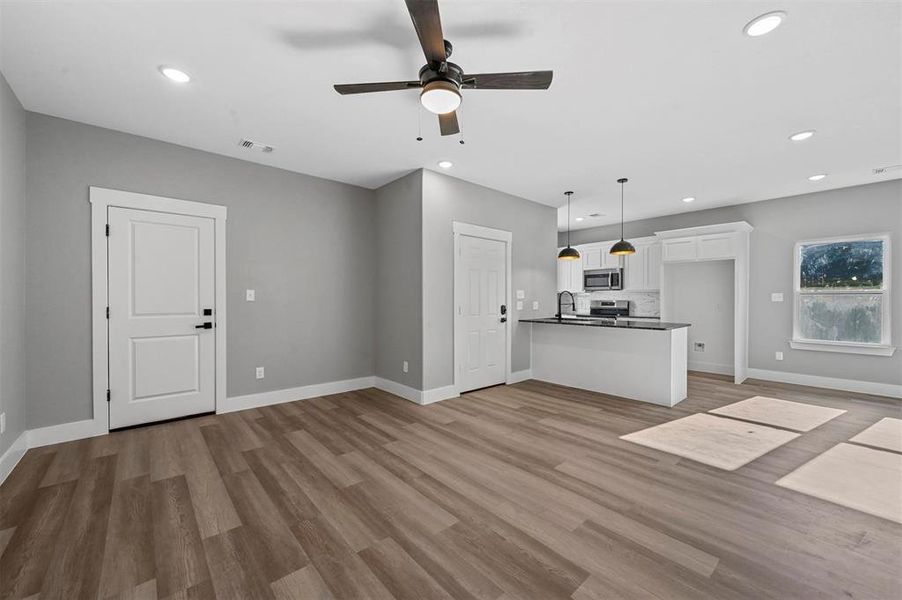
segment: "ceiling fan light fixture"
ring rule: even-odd
[[[462,99],[458,87],[455,83],[444,80],[437,80],[425,84],[420,95],[421,104],[429,111],[435,114],[444,114],[454,112],[460,105]]]

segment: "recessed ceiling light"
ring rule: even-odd
[[[789,138],[790,140],[795,142],[804,141],[809,139],[815,134],[815,130],[806,130],[792,134]]]
[[[825,174],[818,174],[807,177],[809,178],[807,179],[814,182],[822,180],[828,175]]]
[[[161,66],[160,71],[164,76],[173,81],[179,83],[188,83],[192,78],[185,72],[175,68],[166,66]]]
[[[786,13],[781,11],[773,11],[759,16],[748,23],[743,30],[745,34],[751,37],[757,37],[765,35],[771,32],[779,26],[786,19]]]
[[[584,217],[577,217],[576,216],[575,221],[580,222],[584,220]]]
[[[694,201],[695,199],[695,197],[684,197],[683,199],[682,197],[682,202],[686,203],[690,203]]]
[[[443,169],[450,169],[453,165],[454,164],[450,161],[446,160],[443,160],[438,162],[438,166],[442,168]]]

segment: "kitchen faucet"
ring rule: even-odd
[[[574,313],[576,310],[574,293],[565,290],[558,294],[558,310],[556,315],[558,319],[562,318],[562,299],[564,294],[569,295],[570,299],[569,303]]]

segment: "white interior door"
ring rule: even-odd
[[[454,284],[458,287],[455,296],[458,300],[457,366],[459,370],[458,385],[460,393],[506,382],[507,318],[505,303],[507,297],[506,256],[506,242],[464,235],[460,235],[458,269]]]
[[[114,428],[186,416],[215,410],[215,304],[214,219],[148,211],[109,207],[108,212],[109,234],[108,245],[109,345],[110,428]],[[206,322],[211,328],[200,328]]]

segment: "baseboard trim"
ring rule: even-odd
[[[343,380],[264,392],[231,397],[227,397],[222,406],[217,406],[217,414],[226,413],[277,404],[290,402],[328,395],[369,388],[374,386],[374,377],[363,377],[354,379]]]
[[[0,458],[0,484],[3,483],[28,450],[28,431],[24,431],[19,436],[3,454]]]
[[[759,379],[777,382],[825,388],[859,393],[897,398],[902,398],[902,385],[818,376],[798,373],[749,368],[748,373],[749,378]]]
[[[688,371],[700,371],[700,372],[734,376],[734,369],[733,365],[726,365],[715,363],[699,361],[688,361]]]
[[[84,420],[28,430],[28,447],[33,448],[94,437],[108,433],[108,431],[98,429],[98,423],[92,419]]]
[[[409,386],[384,378],[376,377],[374,383],[374,387],[420,405],[425,405],[460,396],[453,385],[427,390],[418,390]]]
[[[513,384],[528,380],[533,378],[531,369],[521,370],[522,371],[511,372],[510,376],[507,382],[509,384]]]
[[[448,399],[459,397],[459,393],[453,384],[452,385],[423,391],[422,394],[420,404],[425,405]]]

